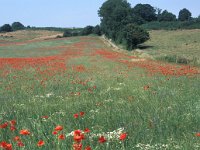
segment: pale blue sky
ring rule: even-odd
[[[83,27],[87,25],[95,25],[101,23],[97,13],[98,10],[105,0],[0,0],[0,26],[6,23],[10,24],[15,21],[19,21],[25,25],[36,26],[45,27],[43,26],[66,27]],[[177,15],[180,9],[184,8],[188,8],[192,13],[193,17],[197,17],[200,13],[200,0],[141,0],[128,0],[129,3],[131,3],[132,7],[139,3],[145,4],[147,3],[152,5],[152,6],[160,8],[164,10],[165,9]]]

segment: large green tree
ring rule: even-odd
[[[21,30],[25,28],[23,24],[19,22],[15,22],[12,24],[12,28],[15,32],[17,30]]]
[[[157,18],[156,9],[149,4],[137,4],[132,10],[133,14],[137,16],[142,18],[143,20],[148,22],[153,21],[155,21]]]
[[[186,21],[190,20],[192,15],[190,11],[187,9],[185,8],[179,11],[179,13],[178,20],[181,21]]]
[[[131,16],[131,7],[129,3],[125,0],[107,0],[107,1],[103,3],[103,4],[99,10],[99,15],[101,19],[101,26],[102,30],[106,36],[113,39],[113,40],[117,40],[118,36],[123,29],[125,25],[129,24],[129,23],[133,22],[133,20]]]
[[[4,25],[0,27],[0,32],[11,32],[12,31],[12,27],[8,24],[4,24]]]
[[[172,14],[174,13],[169,12],[166,10],[164,10],[158,17],[158,21],[175,21],[176,19],[176,15]]]

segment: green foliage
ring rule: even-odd
[[[158,20],[159,21],[176,21],[176,16],[175,15],[171,13],[166,10],[165,10],[159,15]]]
[[[136,48],[137,45],[142,43],[148,40],[149,38],[149,33],[145,31],[145,30],[140,27],[133,24],[128,24],[124,29],[123,31],[124,35],[124,40],[125,38],[127,49],[129,50],[133,50],[131,49]]]
[[[72,35],[71,31],[69,30],[65,30],[64,34],[63,32],[63,37],[71,37]]]
[[[93,33],[93,31],[94,27],[92,26],[87,26],[84,28],[83,29],[81,33],[81,35],[88,35]]]
[[[0,32],[11,32],[12,31],[12,27],[8,24],[4,24],[2,27],[1,25]]]
[[[101,31],[101,29],[99,25],[96,25],[93,29],[93,33],[99,36],[102,34]]]
[[[133,22],[131,15],[131,7],[129,3],[125,0],[108,0],[102,5],[99,11],[99,15],[101,18],[101,27],[104,34],[108,37],[116,41],[118,33],[119,32],[124,28],[124,26],[132,22]]]
[[[156,9],[149,4],[138,4],[132,9],[134,10],[132,10],[135,15],[140,17],[145,21],[149,22],[150,21],[155,21],[157,19],[156,14]]]
[[[12,27],[13,31],[20,30],[24,29],[25,28],[23,24],[19,22],[14,22],[12,25]]]
[[[137,46],[139,44],[149,39],[148,33],[139,27],[136,26],[132,23],[139,24],[143,24],[145,20],[140,16],[132,10],[130,4],[125,0],[107,0],[102,6],[99,11],[99,15],[101,18],[101,27],[103,32],[107,37],[112,39],[115,42],[119,44],[126,45],[127,49],[131,50]]]
[[[191,19],[191,15],[192,15],[190,11],[188,9],[184,8],[185,9],[180,10],[178,18],[178,20],[183,21],[187,21]]]

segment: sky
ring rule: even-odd
[[[98,11],[101,6],[106,0],[0,0],[0,26],[7,23],[10,24],[14,22],[18,21],[27,26],[27,25],[39,27],[83,27],[89,25],[95,25],[100,24],[100,19],[98,16]],[[155,7],[165,10],[165,9],[173,13],[178,16],[178,12],[185,7],[191,11],[193,17],[196,17],[200,15],[200,0],[192,0],[192,2],[189,0],[128,0],[132,7],[139,3],[146,4],[150,4]]]

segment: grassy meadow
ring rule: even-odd
[[[198,66],[200,65],[200,50],[199,52],[200,44],[200,30],[198,29],[195,29],[191,30],[171,30],[173,31],[165,30],[156,30],[150,31],[150,35],[151,39],[145,43],[146,48],[145,51],[146,52],[152,56],[157,59],[166,61],[170,62],[188,64]]]
[[[190,66],[166,63],[165,62],[138,58],[130,53],[125,54],[113,51],[111,47],[107,46],[99,37],[93,36],[42,40],[33,41],[23,41],[0,45],[0,138],[0,144],[14,149],[35,150],[39,149],[48,150],[149,150],[183,150],[200,149],[200,83],[199,68]],[[152,39],[145,44],[154,46],[145,50],[151,55],[157,57],[165,54],[182,56],[183,54],[191,58],[196,57],[199,53],[199,39],[198,32],[170,31],[151,31]],[[190,38],[190,43],[185,39]],[[169,32],[174,35],[165,34]],[[182,36],[187,33],[189,36]],[[25,39],[30,39],[28,35]],[[183,40],[177,40],[178,37]],[[156,42],[159,38],[160,42]]]

